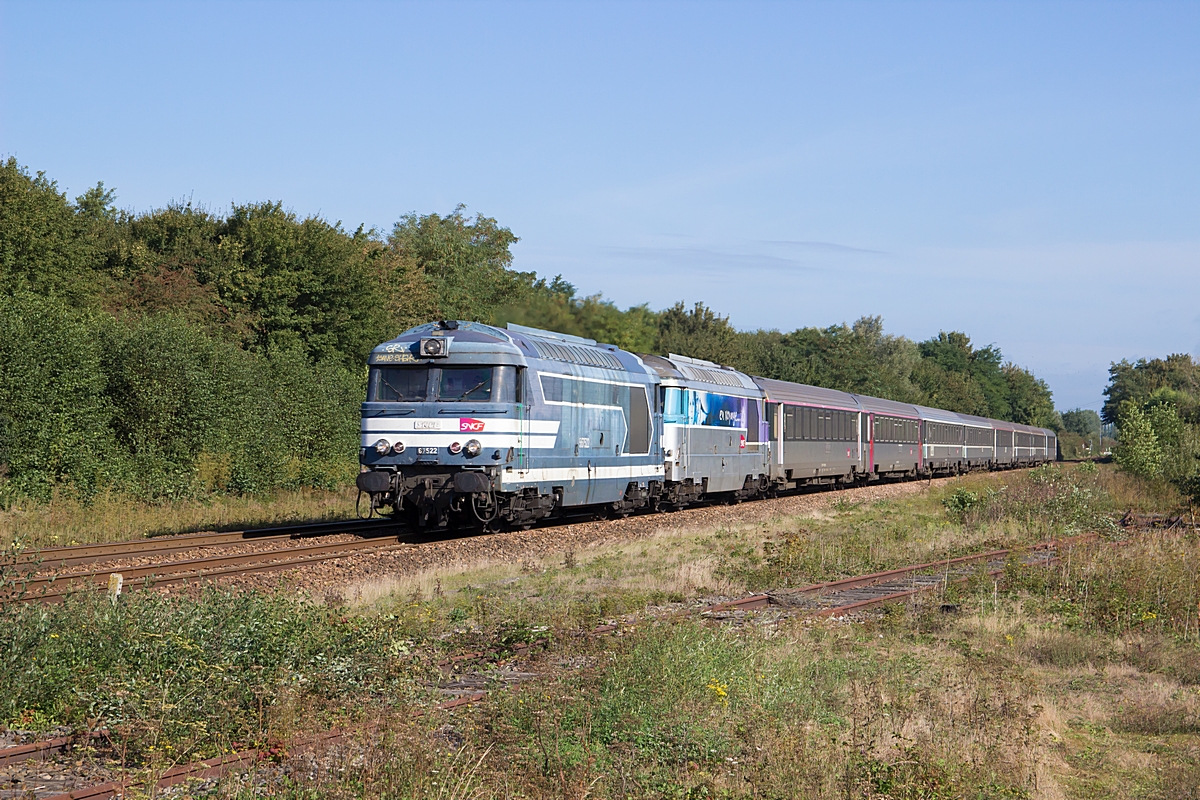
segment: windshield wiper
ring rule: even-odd
[[[380,379],[397,397],[397,402],[403,402],[407,399],[403,392],[400,391],[395,387],[385,378],[381,376]]]
[[[490,377],[483,380],[468,390],[459,395],[454,401],[461,401],[466,399],[468,395],[469,395],[491,381]]]

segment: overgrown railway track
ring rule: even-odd
[[[1058,562],[1069,548],[1097,540],[1098,534],[1090,533],[1064,539],[1041,543],[1024,550],[1002,549],[908,566],[897,569],[794,588],[778,589],[711,606],[705,612],[712,616],[778,606],[806,616],[821,617],[841,616],[883,605],[907,600],[925,592],[943,590],[952,584],[963,583],[980,574],[995,577],[1003,574],[1012,562],[1024,567],[1048,566]]]
[[[1001,577],[1013,564],[1023,568],[1048,567],[1062,560],[1071,548],[1096,542],[1100,537],[1094,533],[1041,543],[1025,549],[997,549],[799,587],[774,590],[734,600],[672,613],[666,616],[697,616],[720,623],[745,621],[754,618],[753,612],[774,606],[785,617],[844,617],[890,603],[906,602],[921,594],[941,591],[955,583],[965,583],[975,576]],[[86,787],[51,796],[46,800],[98,800],[126,795],[131,789],[151,790],[164,788],[191,780],[210,779],[249,767],[265,756],[252,749],[170,768],[156,776],[131,778]],[[448,657],[437,664],[444,676],[435,689],[451,698],[429,710],[451,710],[485,700],[492,681],[480,676],[479,665],[504,663],[507,659],[528,655],[533,647],[519,644],[504,651],[471,651]],[[0,765],[26,759],[48,759],[85,740],[81,737],[66,737],[0,750]],[[293,753],[333,745],[363,731],[333,730],[291,743],[288,750]],[[592,637],[605,636],[663,616],[654,614],[642,620],[602,625],[585,634]],[[503,686],[538,678],[535,672],[519,671],[500,681]],[[429,712],[416,709],[415,717]]]

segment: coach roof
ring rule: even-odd
[[[855,394],[854,396],[863,411],[879,414],[914,419],[918,418],[918,411],[913,405],[884,399]]]
[[[768,401],[802,404],[856,411],[861,408],[853,395],[840,391],[776,380],[755,376],[752,380],[766,393]]]

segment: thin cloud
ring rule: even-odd
[[[684,247],[624,246],[606,246],[599,249],[602,254],[628,260],[649,261],[709,271],[752,268],[778,270],[792,272],[816,272],[818,268],[796,260],[767,254],[743,252],[730,252],[705,248]]]
[[[778,245],[827,252],[839,252],[890,255],[887,251],[857,247],[830,242],[812,241],[770,240],[765,240],[761,244],[772,245]]]

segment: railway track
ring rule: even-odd
[[[106,587],[112,574],[120,574],[123,589],[136,589],[259,572],[280,571],[335,559],[361,550],[396,549],[421,542],[478,535],[478,529],[404,533],[400,523],[383,517],[224,532],[186,534],[129,541],[47,548],[17,555],[15,559],[0,559],[0,604],[12,602],[59,602],[71,592]],[[227,555],[220,554],[161,562],[156,559],[188,552],[261,544],[336,534],[350,534],[371,539],[370,543],[362,542],[296,547],[284,547]],[[552,527],[596,519],[595,511],[543,521],[538,527]],[[75,568],[132,560],[140,563],[82,571]],[[695,505],[701,507],[722,504],[716,500]],[[389,537],[382,534],[398,528],[402,529]],[[809,494],[810,489],[795,494]]]
[[[112,575],[120,575],[123,589],[207,580],[223,576],[289,569],[365,551],[385,551],[413,545],[403,541],[392,521],[375,519],[217,533],[192,534],[154,539],[44,549],[10,565],[12,573],[0,595],[0,602],[58,602],[72,592],[108,587]],[[362,537],[356,540],[251,550],[246,552],[220,553],[175,560],[128,564],[84,571],[62,571],[79,566],[158,557],[242,545],[292,540],[338,534],[352,534]]]
[[[1070,548],[1099,540],[1097,534],[1084,535],[1046,542],[1022,550],[998,549],[800,587],[775,590],[683,612],[676,612],[668,616],[698,616],[718,622],[745,620],[748,613],[775,605],[787,616],[830,617],[844,616],[890,603],[905,602],[922,593],[935,592],[980,574],[1000,576],[1014,558],[1025,567],[1045,567],[1060,562]],[[125,795],[131,789],[150,790],[166,788],[189,780],[214,778],[251,765],[263,757],[257,750],[249,750],[171,768],[150,779],[127,779],[86,787],[51,796],[46,800],[104,800]],[[463,671],[475,663],[504,661],[498,651],[468,651],[445,659],[437,665],[444,675],[436,689],[452,698],[435,706],[430,710],[450,710],[480,702],[487,698],[489,681],[473,670]],[[0,750],[0,765],[31,759],[44,760],[64,752],[81,741],[81,737],[66,737]],[[292,743],[288,748],[293,753],[326,746],[350,736],[354,731],[333,730]],[[586,634],[593,637],[614,633],[638,623],[603,624]],[[535,672],[516,672],[502,681],[508,685],[539,677]],[[527,655],[533,646],[518,644],[507,653],[511,656]],[[420,716],[429,712],[418,708],[412,716]]]
[[[396,526],[391,520],[377,518],[369,520],[351,520],[224,532],[209,532],[158,537],[127,541],[45,548],[24,554],[12,565],[23,570],[67,567],[114,560],[147,554],[164,555],[196,549],[348,533],[361,534]]]
[[[793,612],[814,617],[842,616],[886,604],[908,600],[924,592],[941,590],[955,583],[965,583],[973,576],[981,573],[994,577],[1003,574],[1012,558],[1019,557],[1021,566],[1048,566],[1060,561],[1064,552],[1075,546],[1098,540],[1098,534],[1091,533],[1065,539],[1043,542],[1024,551],[999,549],[966,556],[907,566],[902,568],[801,587],[775,590],[711,606],[704,613],[715,618],[737,612],[743,612],[773,606],[781,606]]]

